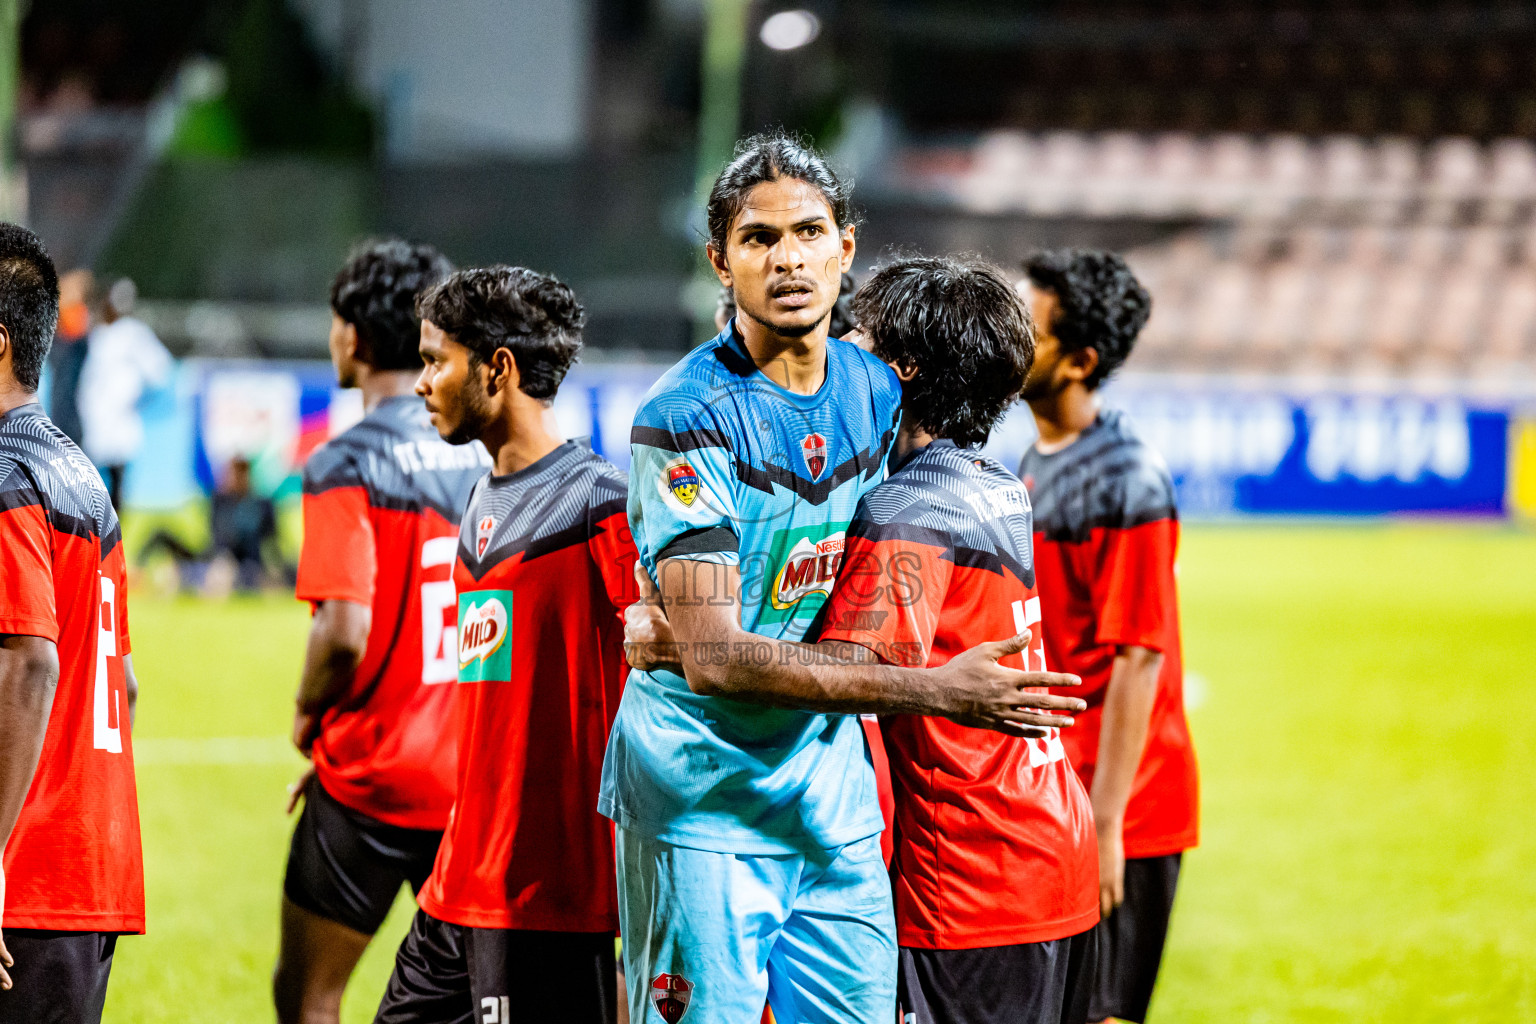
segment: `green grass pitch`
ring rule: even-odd
[[[1186,650],[1203,787],[1203,845],[1189,855],[1153,1019],[1169,1022],[1521,1021],[1536,1018],[1536,825],[1531,810],[1536,747],[1536,537],[1480,524],[1196,527],[1186,530],[1180,570]],[[280,599],[158,602],[144,596],[129,608],[142,697],[136,732],[148,891],[149,934],[120,942],[105,1018],[114,1024],[172,1021],[241,1024],[271,1019],[268,988],[289,822],[283,815],[286,786],[301,766],[284,741],[307,621],[302,605]],[[403,897],[355,977],[343,1014],[348,1024],[370,1020],[412,907]]]

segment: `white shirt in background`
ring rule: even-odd
[[[161,386],[169,380],[174,359],[147,324],[134,317],[124,316],[109,324],[98,325],[90,332],[88,351],[80,379],[77,399],[83,428],[85,453],[99,466],[126,465],[136,455],[143,441],[144,429],[138,406],[145,390]]]

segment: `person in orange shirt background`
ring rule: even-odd
[[[50,419],[78,445],[82,442],[83,428],[77,403],[78,386],[87,351],[86,339],[91,325],[90,302],[94,281],[91,271],[80,267],[59,277],[60,303],[58,323],[52,348],[47,363],[49,374],[47,401]]]

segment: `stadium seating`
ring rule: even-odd
[[[976,212],[1165,221],[1172,229],[1164,239],[1128,254],[1156,297],[1140,360],[1146,368],[1307,373],[1355,373],[1495,379],[1531,379],[1536,361],[1536,146],[1527,140],[1445,138],[1426,143],[1398,138],[1267,136],[1007,131],[990,133],[971,149],[913,152],[894,169],[892,185]]]

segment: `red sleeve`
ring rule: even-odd
[[[1168,631],[1175,618],[1177,605],[1174,566],[1178,535],[1177,519],[1164,519],[1128,528],[1107,530],[1100,570],[1091,587],[1097,622],[1096,642],[1102,645],[1125,646],[1133,645],[1161,651],[1167,644]]]
[[[864,646],[888,663],[917,667],[927,665],[953,567],[943,548],[892,535],[882,539],[866,534],[849,537],[834,589],[824,610],[820,639],[847,641]]]
[[[49,524],[41,504],[29,504],[0,512],[0,634],[17,634],[35,636],[57,643],[59,634],[52,567],[52,549]]]
[[[634,569],[638,556],[626,513],[622,507],[594,521],[588,543],[590,553],[602,577],[608,598],[622,618],[624,608],[636,600],[638,593],[634,577]],[[602,515],[602,509],[595,512]]]
[[[296,597],[314,603],[326,600],[345,600],[372,606],[377,566],[375,537],[366,490],[359,486],[343,486],[303,495],[304,536],[297,573]]]
[[[103,561],[101,571],[113,580],[114,589],[118,655],[122,657],[131,653],[128,619],[128,588],[122,540],[120,538],[111,553]]]

